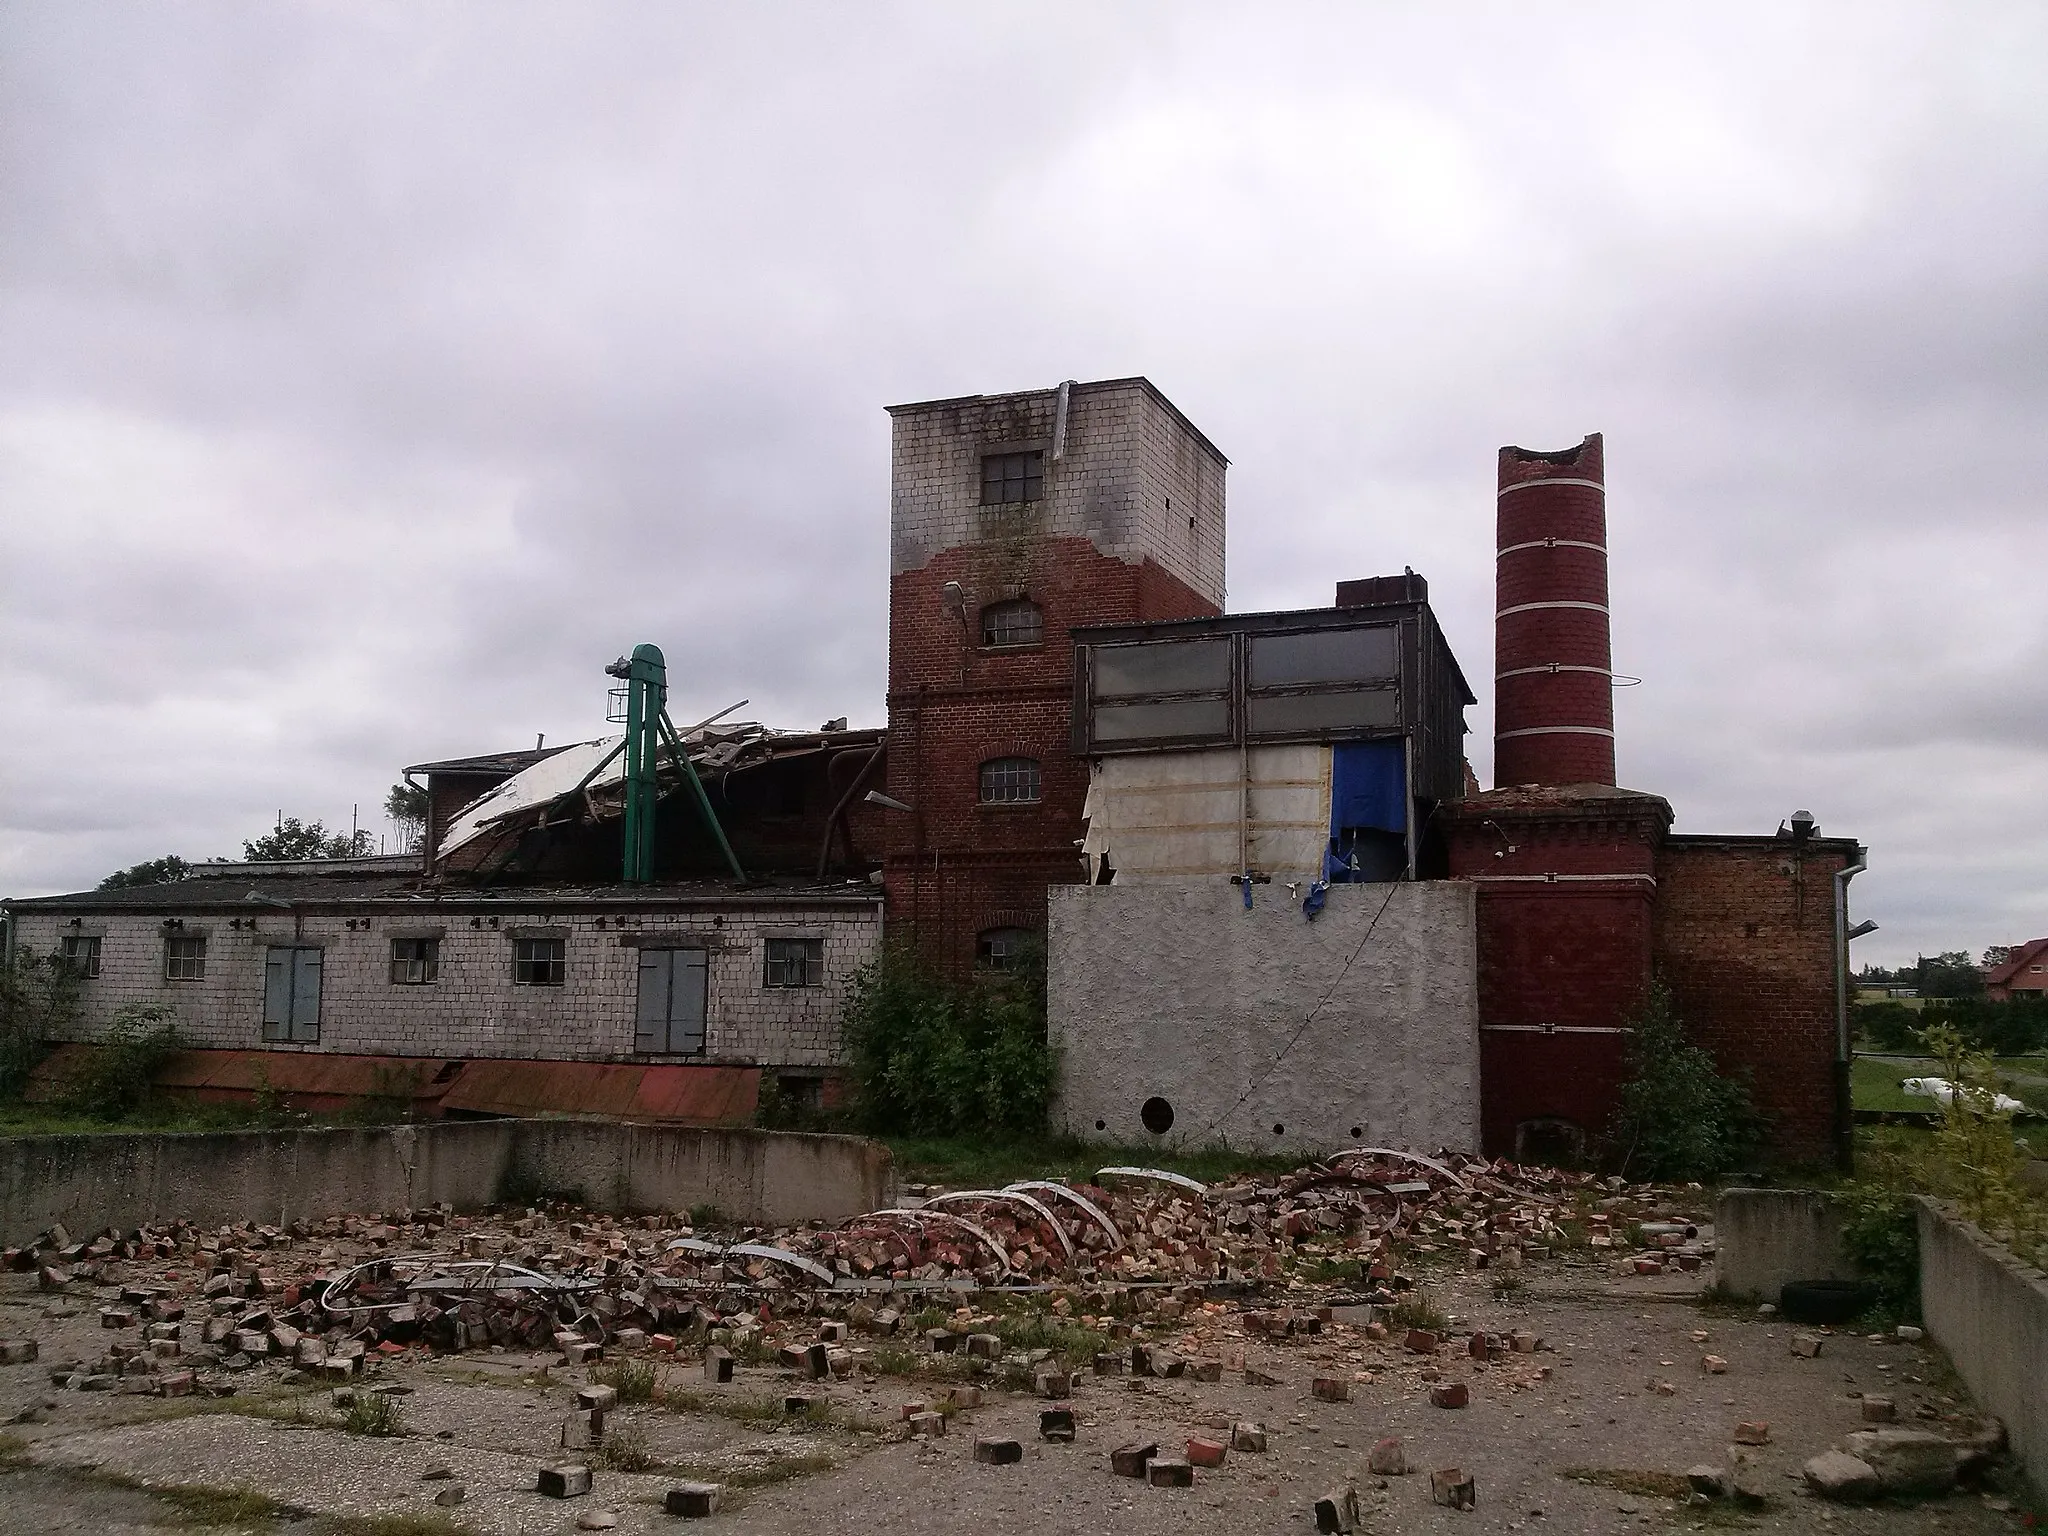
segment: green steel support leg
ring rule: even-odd
[[[736,880],[744,881],[747,877],[729,842],[705,789],[664,710],[658,716],[658,723],[672,753],[690,784],[701,812]]]

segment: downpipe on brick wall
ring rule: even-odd
[[[1837,1045],[1834,1079],[1838,1168],[1846,1175],[1854,1172],[1853,1107],[1848,1001],[1848,961],[1847,886],[1854,876],[1867,869],[1867,851],[1859,848],[1853,862],[1833,874]]]

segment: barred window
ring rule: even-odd
[[[771,938],[766,941],[766,953],[764,985],[768,987],[810,987],[823,985],[823,940],[819,938]]]
[[[988,647],[1031,646],[1043,643],[1043,617],[1040,607],[1026,598],[988,605],[981,610],[982,646]]]
[[[546,986],[563,986],[566,974],[566,941],[560,937],[516,938],[514,944],[514,982],[519,985]]]
[[[101,973],[101,938],[97,936],[68,935],[62,938],[60,948],[61,960],[66,971],[75,978],[86,979],[98,978]]]
[[[1035,803],[1041,800],[1041,773],[1039,760],[1022,757],[1006,757],[988,760],[981,764],[979,772],[979,799],[984,804],[1016,804]]]
[[[977,937],[976,952],[977,964],[990,969],[1007,972],[1018,969],[1034,937],[1030,930],[1019,927],[1000,927],[982,931]]]
[[[438,977],[438,953],[440,940],[434,937],[391,940],[390,979],[391,984],[424,984],[437,982]]]
[[[164,976],[167,981],[202,981],[205,975],[206,939],[202,936],[172,936],[165,939]]]
[[[981,504],[999,505],[1039,500],[1043,493],[1043,453],[1034,451],[989,455],[982,458]]]

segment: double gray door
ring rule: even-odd
[[[266,950],[263,1039],[273,1042],[318,1043],[319,1037],[322,969],[322,949],[311,946],[273,946]]]
[[[666,949],[642,948],[639,955],[635,1051],[652,1054],[696,1054],[704,1051],[706,1035],[707,952],[700,949]]]

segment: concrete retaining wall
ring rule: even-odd
[[[273,1223],[449,1203],[464,1210],[539,1192],[575,1194],[595,1209],[618,1211],[684,1210],[705,1202],[744,1222],[781,1225],[809,1219],[836,1219],[876,1208],[884,1198],[891,1158],[882,1145],[851,1137],[554,1120],[497,1120],[351,1129],[342,1128],[265,1132],[37,1136],[0,1139],[0,1243],[21,1244],[60,1222],[76,1235],[182,1217],[209,1226],[250,1219]]]
[[[1833,1200],[1824,1193],[1809,1190],[1735,1189],[1724,1192],[1717,1203],[1715,1226],[1717,1285],[1731,1294],[1776,1302],[1781,1287],[1792,1280],[1857,1279],[1857,1272],[1842,1247],[1840,1211]]]
[[[1923,1318],[1931,1335],[1947,1354],[1979,1405],[2005,1421],[2013,1450],[2039,1482],[2048,1472],[2048,1275],[2025,1265],[1971,1224],[1962,1221],[1936,1201],[1920,1199],[1919,1230]]]
[[[1281,883],[1256,887],[1249,912],[1238,889],[1220,877],[1154,878],[1128,885],[1058,885],[1049,890],[1048,977],[1049,1032],[1061,1058],[1055,1124],[1074,1135],[1129,1144],[1196,1145],[1226,1141],[1236,1147],[1296,1154],[1358,1144],[1475,1150],[1479,1141],[1479,1041],[1473,886],[1456,881],[1335,885],[1313,923]],[[1155,1097],[1172,1107],[1171,1129],[1155,1134],[1141,1111]]]

